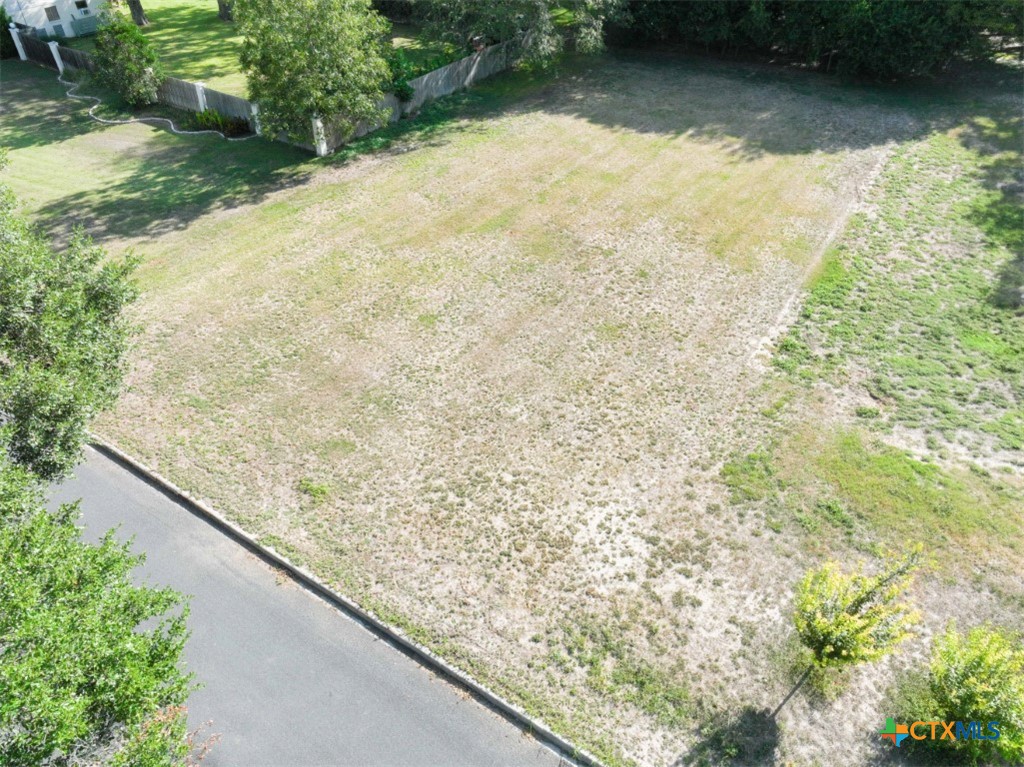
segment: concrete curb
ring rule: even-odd
[[[261,544],[243,530],[206,504],[147,466],[93,433],[89,443],[97,451],[141,477],[270,564],[285,571],[293,578],[315,594],[356,619],[412,657],[427,668],[465,690],[539,741],[556,751],[562,758],[585,767],[606,767],[599,759],[560,736],[519,708],[410,638],[398,628],[388,625],[347,597],[333,590],[305,568],[296,565],[270,547]]]

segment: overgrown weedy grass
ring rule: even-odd
[[[77,221],[114,251],[132,244],[142,257],[138,339],[129,389],[97,429],[211,503],[240,525],[613,764],[682,764],[720,749],[756,760],[770,754],[799,763],[838,763],[870,758],[865,733],[877,729],[880,669],[851,674],[850,689],[831,705],[797,696],[774,722],[767,717],[792,685],[773,660],[788,636],[791,589],[807,566],[823,555],[870,558],[887,545],[922,539],[943,563],[918,595],[930,627],[952,617],[1024,622],[1020,541],[1021,322],[1016,291],[1019,100],[989,83],[876,89],[769,68],[659,54],[614,53],[547,71],[502,75],[317,162],[278,144],[181,138],[145,126],[97,127],[53,85],[51,73],[5,61],[3,142],[12,144],[10,178],[39,225],[59,234]],[[828,253],[802,313],[787,334],[805,276],[857,198],[860,212]],[[782,335],[775,369],[760,353]]]
[[[838,383],[854,375],[874,404],[857,406],[855,415],[875,427],[898,425],[945,444],[957,445],[978,459],[995,458],[1020,466],[1024,449],[1024,314],[1003,297],[1013,290],[1002,284],[1002,275],[1013,268],[1024,247],[1024,211],[1021,180],[1003,179],[1011,167],[1021,168],[1021,117],[998,124],[977,118],[959,129],[899,149],[881,179],[882,203],[869,215],[859,215],[841,244],[830,251],[796,325],[780,345],[776,361],[780,367],[810,381],[820,377]],[[993,175],[1005,186],[990,189]]]

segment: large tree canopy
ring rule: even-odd
[[[236,0],[234,14],[244,38],[240,61],[248,79],[249,97],[260,105],[261,124],[270,136],[284,131],[294,137],[309,140],[311,119],[315,116],[331,121],[344,133],[351,132],[359,122],[381,119],[382,113],[379,104],[384,94],[383,88],[392,78],[387,58],[390,48],[387,21],[371,9],[369,0]]]
[[[108,534],[97,547],[84,542],[75,523],[76,505],[65,506],[55,515],[45,509],[41,480],[62,477],[79,459],[91,415],[112,402],[120,387],[129,328],[121,313],[135,293],[129,281],[132,262],[106,262],[104,252],[79,233],[65,250],[57,250],[17,214],[13,193],[0,184],[0,765],[99,763],[137,767],[179,765],[188,747],[182,705],[191,683],[178,667],[185,635],[183,599],[173,591],[132,586],[131,572],[140,560]]]
[[[106,262],[104,251],[78,232],[65,250],[56,250],[16,212],[16,201],[8,188],[0,184],[0,443],[10,459],[26,467],[45,480],[62,476],[79,460],[88,422],[95,413],[111,404],[120,388],[124,373],[123,356],[131,329],[121,310],[136,295],[129,278],[134,268],[134,261]]]
[[[98,546],[85,544],[73,522],[78,510],[72,504],[51,515],[44,507],[42,496],[29,475],[8,464],[0,467],[0,763],[14,765],[39,764],[55,753],[89,755],[129,750],[149,734],[143,725],[167,707],[184,704],[191,682],[178,666],[186,632],[180,596],[171,590],[134,587],[130,574],[140,560],[108,533]],[[169,765],[184,746],[180,731],[163,747]],[[155,618],[161,622],[142,631],[140,624]]]
[[[932,73],[945,65],[954,55],[985,53],[989,34],[1020,37],[1024,30],[1024,18],[1018,0],[851,0],[837,3],[832,0],[692,0],[688,2],[660,2],[656,0],[628,0],[616,20],[631,40],[685,41],[723,52],[749,49],[769,51],[804,61],[827,71],[884,78]]]
[[[599,50],[603,44],[603,23],[621,4],[621,0],[506,0],[502,2],[487,0],[420,0],[416,7],[427,19],[435,33],[458,44],[465,44],[477,36],[490,41],[516,41],[520,46],[522,55],[529,60],[544,61],[560,52],[568,40],[573,41],[577,50],[588,52]]]

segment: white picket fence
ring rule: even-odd
[[[338,121],[311,118],[311,140],[309,144],[299,144],[321,156],[327,155],[352,138],[364,135],[415,112],[428,102],[455,92],[506,69],[512,64],[512,50],[507,42],[488,47],[408,82],[414,94],[408,101],[402,102],[392,94],[386,94],[379,105],[389,118],[380,124],[360,124],[352,134],[342,130]],[[242,98],[207,88],[204,84],[167,77],[157,92],[158,101],[176,108],[197,113],[212,109],[223,115],[248,122],[251,130],[259,134],[258,105]],[[62,46],[55,42],[45,43],[22,33],[11,23],[10,30],[20,58],[55,68],[62,73],[66,68],[95,70],[90,56],[84,52]]]

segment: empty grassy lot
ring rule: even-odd
[[[1023,625],[1020,462],[1012,442],[1019,406],[1019,311],[990,300],[1013,279],[1020,97],[997,76],[934,87],[867,88],[771,69],[662,56],[622,54],[568,65],[550,76],[504,76],[359,145],[380,150],[315,163],[276,145],[179,138],[144,126],[100,128],[49,84],[51,74],[16,64],[6,76],[0,142],[15,144],[9,178],[41,224],[59,235],[80,220],[116,252],[131,244],[143,257],[132,387],[97,429],[276,546],[612,762],[693,763],[739,758],[826,764],[872,760],[889,674],[921,654],[924,638],[950,618]],[[794,581],[822,555],[867,556],[918,537],[943,561],[914,593],[925,617],[924,635],[893,660],[856,672],[837,701],[798,697],[771,727],[764,719],[789,687],[788,601]],[[970,317],[951,367],[944,356],[941,322]]]
[[[239,56],[243,40],[235,24],[220,20],[216,3],[203,0],[150,0],[144,4],[150,25],[142,29],[153,43],[168,75],[187,80],[204,82],[211,89],[243,97],[247,95],[246,76],[240,71]],[[444,46],[425,39],[420,29],[413,25],[394,25],[392,40],[394,47],[404,49],[413,61],[426,61],[444,53]],[[69,38],[67,45],[91,52],[95,37]]]

